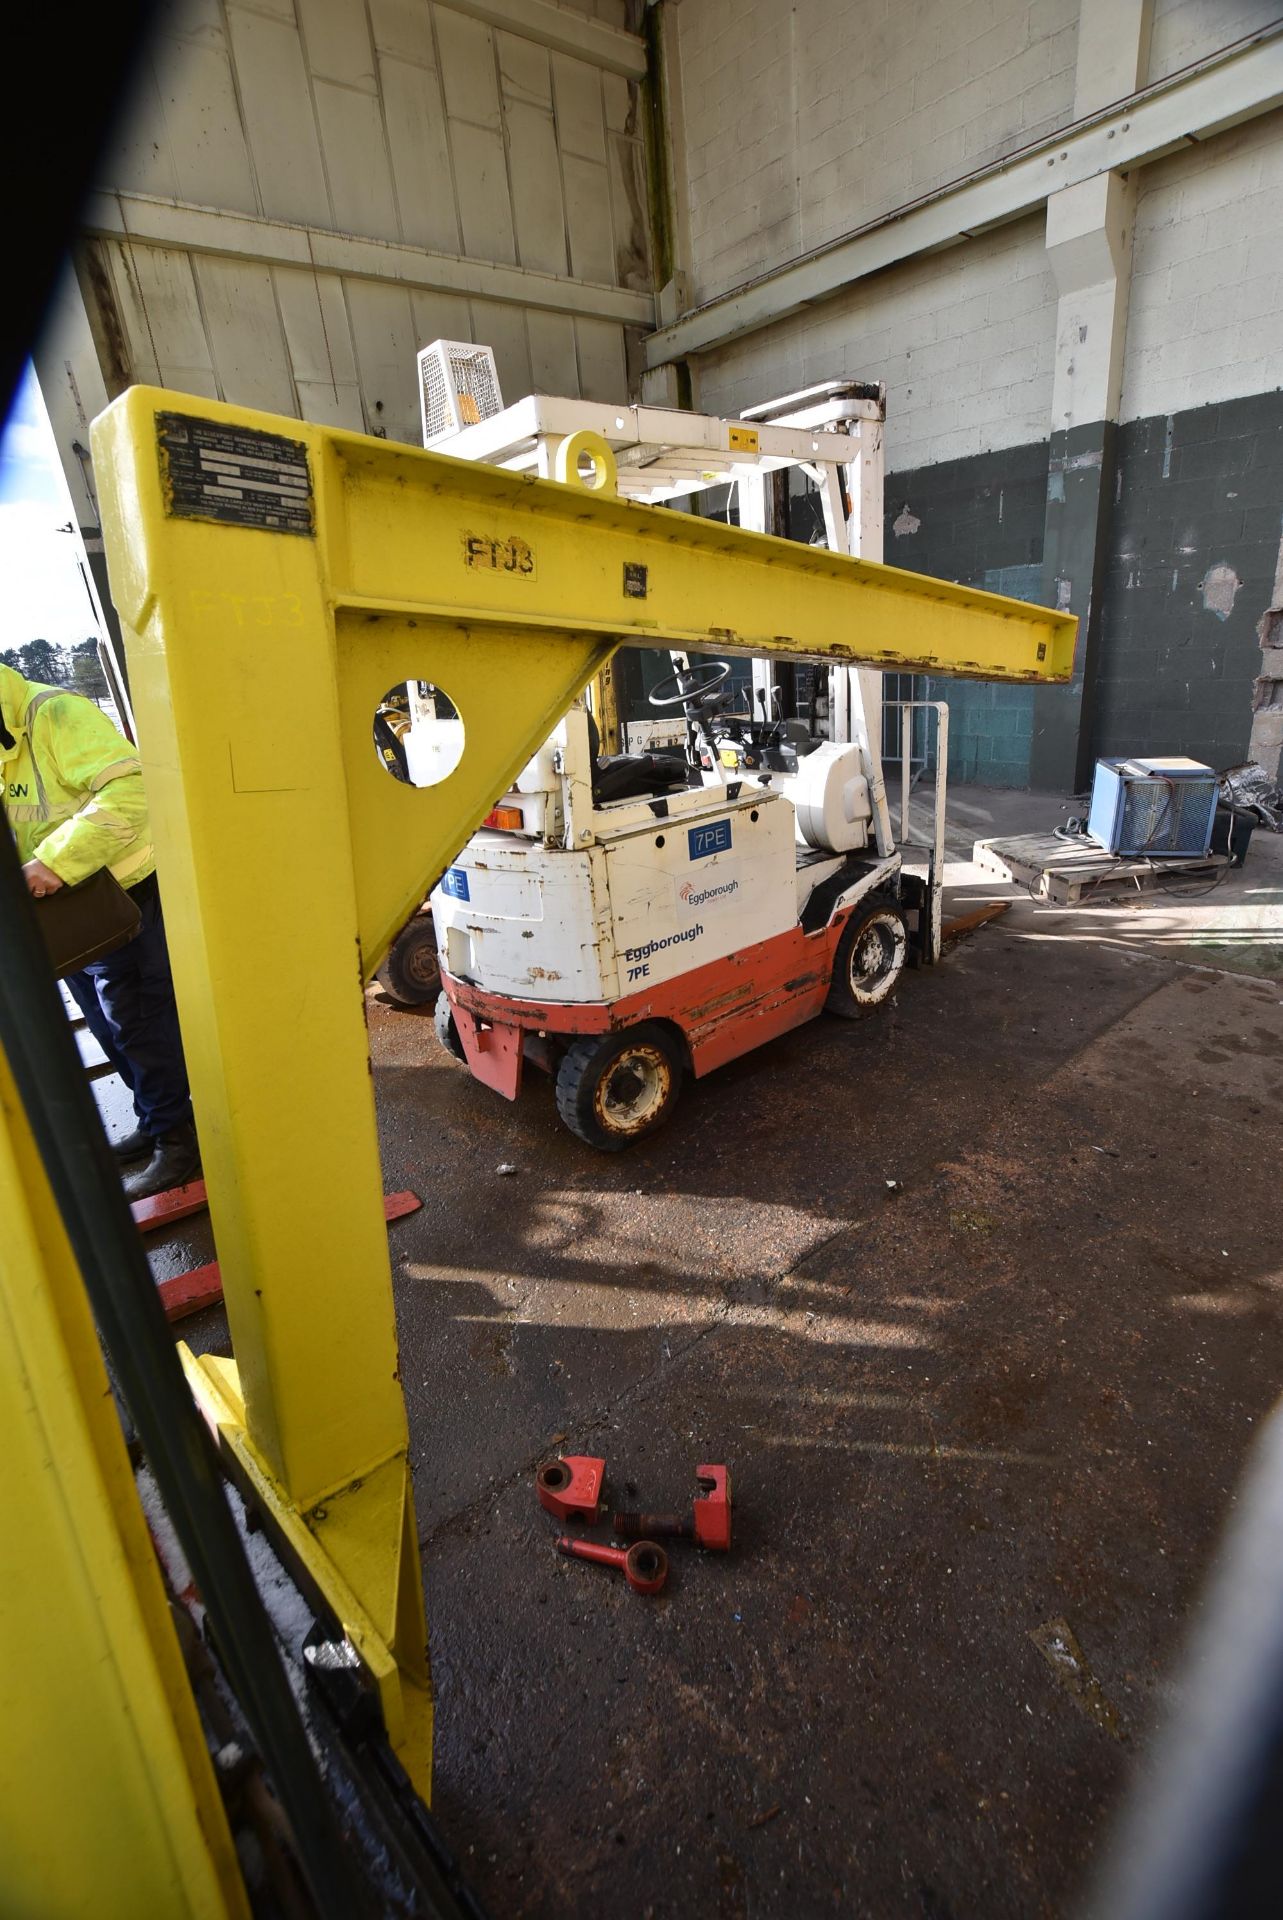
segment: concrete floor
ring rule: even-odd
[[[550,1083],[535,1073],[514,1107],[474,1083],[436,1048],[429,1017],[368,1003],[387,1186],[420,1192],[424,1210],[391,1230],[438,1708],[435,1808],[494,1916],[916,1917],[1066,1915],[1173,1686],[1173,1663],[1252,1436],[1283,1382],[1283,1277],[1277,1239],[1277,1131],[1283,1114],[1283,840],[1257,834],[1246,868],[1197,901],[1161,895],[1056,914],[1019,898],[1005,917],[956,945],[939,968],[907,975],[895,1003],[867,1024],[822,1019],[697,1085],[656,1142],[613,1159],[593,1154],[557,1125]],[[727,1460],[734,1474],[737,1543],[727,1559],[674,1546],[668,1590],[644,1601],[612,1573],[559,1559],[531,1486],[534,1466],[560,1450],[604,1453],[613,1489],[654,1507],[684,1504],[699,1460]],[[972,789],[954,792],[952,845],[1055,823],[1060,802]],[[211,1257],[206,1222],[153,1248],[158,1275]],[[949,912],[1003,893],[958,859]],[[199,1348],[226,1343],[220,1313],[183,1329]]]

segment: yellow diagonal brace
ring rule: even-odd
[[[93,446],[112,589],[125,634],[179,999],[237,1367],[192,1369],[208,1410],[271,1509],[290,1517],[291,1551],[311,1555],[317,1589],[347,1609],[383,1692],[390,1734],[424,1789],[430,1721],[417,1556],[361,988],[397,929],[580,690],[621,642],[765,652],[1021,680],[1068,678],[1075,626],[1071,617],[777,540],[360,437],[155,390],[133,389],[94,423]],[[462,762],[439,786],[419,791],[386,778],[370,738],[375,705],[393,685],[418,678],[448,691],[467,730]],[[395,1702],[370,1641],[385,1633],[403,1685]]]

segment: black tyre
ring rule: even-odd
[[[458,1062],[466,1065],[466,1056],[454,1019],[448,996],[443,989],[438,996],[434,1011],[434,1030],[440,1045]]]
[[[669,1116],[680,1092],[683,1068],[679,1045],[663,1026],[645,1023],[601,1036],[580,1039],[572,1044],[561,1061],[556,1075],[556,1100],[561,1119],[578,1138],[602,1151],[618,1151],[653,1133]]]
[[[377,970],[376,979],[392,999],[402,1006],[426,1005],[434,1002],[440,990],[440,974],[435,931],[431,913],[421,913],[406,926],[393,944],[382,966]]]
[[[839,938],[826,1010],[843,1018],[859,1018],[877,1009],[892,996],[904,966],[908,947],[907,925],[897,903],[881,896],[873,896],[857,906]]]

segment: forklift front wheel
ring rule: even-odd
[[[443,989],[438,996],[434,1010],[434,1030],[439,1044],[457,1061],[466,1065],[466,1054],[457,1029],[448,995]]]
[[[556,1096],[559,1115],[570,1130],[585,1143],[605,1151],[619,1151],[655,1131],[669,1116],[680,1092],[683,1065],[678,1044],[665,1028],[653,1022],[575,1041],[564,1055],[556,1075]]]
[[[396,1003],[403,1006],[425,1005],[434,1002],[440,987],[440,972],[435,931],[431,914],[425,911],[412,919],[395,940],[383,964],[376,972],[376,980]]]
[[[885,1003],[891,997],[905,964],[908,940],[906,923],[897,905],[884,898],[871,898],[853,912],[838,942],[826,1010],[843,1018],[859,1018]]]

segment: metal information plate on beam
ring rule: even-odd
[[[157,414],[157,436],[166,509],[170,515],[312,536],[314,529],[313,499],[306,445],[300,441],[250,428],[235,428],[190,415],[165,413]]]

